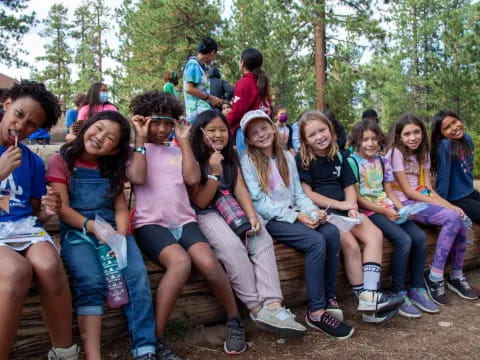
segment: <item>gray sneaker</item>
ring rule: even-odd
[[[244,325],[243,321],[239,318],[232,318],[227,321],[226,328],[225,340],[224,345],[224,349],[227,354],[239,354],[245,351],[247,347],[246,342]]]
[[[373,324],[379,324],[384,323],[393,318],[399,311],[397,307],[397,309],[390,310],[385,312],[363,313],[362,314],[362,321],[366,323]]]
[[[295,315],[292,314],[290,310],[284,307],[280,307],[275,309],[269,309],[266,307],[262,307],[255,318],[251,312],[250,317],[259,328],[279,335],[283,337],[299,337],[305,335],[307,330],[301,323],[295,321]]]
[[[411,288],[409,291],[408,296],[414,305],[421,310],[428,313],[437,313],[440,311],[439,308],[433,301],[428,294],[425,288]]]
[[[405,295],[404,298],[405,299],[404,303],[400,306],[399,310],[399,314],[404,317],[409,318],[419,318],[422,316],[421,312],[412,302],[409,297]]]

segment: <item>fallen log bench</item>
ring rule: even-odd
[[[223,321],[226,315],[222,308],[212,294],[206,282],[197,272],[193,271],[178,300],[174,311],[171,317],[171,321],[179,321],[190,326],[201,324]],[[25,302],[20,325],[16,339],[11,351],[11,359],[23,359],[45,355],[50,346],[49,336],[43,320],[38,291],[34,283]],[[306,304],[306,295],[304,279],[303,256],[302,254],[282,244],[275,244],[275,252],[281,285],[286,305],[289,307]],[[123,312],[119,309],[106,309],[102,325],[102,344],[114,341],[127,332],[127,326]],[[473,226],[474,243],[468,246],[465,258],[465,269],[480,268],[480,225]],[[164,273],[164,268],[145,258],[153,295]],[[385,239],[383,250],[383,266],[382,279],[384,283],[388,282],[390,271],[393,248],[389,241]],[[430,264],[432,260],[439,228],[429,227],[424,227],[427,235],[427,257],[426,264]],[[340,297],[352,294],[341,263],[337,277],[337,293]],[[58,241],[59,224],[58,219],[52,219],[46,226],[47,231]],[[75,342],[80,344],[77,325],[74,318],[74,330]],[[127,199],[129,198],[130,190],[127,186],[126,191]]]

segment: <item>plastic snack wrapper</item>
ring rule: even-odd
[[[37,219],[34,215],[29,217],[25,218],[18,221],[14,221],[0,222],[0,237],[1,241],[7,242],[11,239],[20,240],[18,239],[25,238],[40,237],[45,235],[45,231],[40,227],[36,226]]]
[[[428,207],[428,205],[424,203],[416,203],[408,205],[407,205],[401,208],[398,212],[400,216],[400,218],[394,222],[397,224],[401,224],[405,223],[408,219],[410,215],[413,215],[417,213],[422,211]]]
[[[341,232],[347,232],[351,230],[354,226],[359,224],[362,223],[364,214],[359,214],[359,218],[354,218],[333,214],[329,214],[327,217],[327,221],[332,224],[336,226]]]
[[[125,236],[119,234],[114,230],[110,224],[103,219],[100,215],[96,214],[95,217],[94,227],[96,232],[102,241],[104,241],[111,249],[114,253],[118,264],[118,269],[121,270],[127,267],[127,247],[126,240]]]

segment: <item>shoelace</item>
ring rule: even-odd
[[[459,280],[460,284],[467,289],[470,290],[472,289],[466,278],[467,277],[461,277]]]
[[[232,339],[243,339],[244,335],[244,331],[242,326],[241,325],[240,321],[239,321],[235,319],[235,320],[227,322],[227,336],[231,338]],[[235,324],[232,323],[235,322]]]
[[[294,319],[295,319],[296,316],[288,309],[282,306],[275,316],[282,321],[289,319],[289,318]]]
[[[424,299],[425,300],[431,301],[430,297],[427,292],[425,288],[419,288],[418,291],[419,293]]]
[[[334,328],[337,328],[340,324],[340,322],[335,318],[326,312],[322,315],[322,322]]]

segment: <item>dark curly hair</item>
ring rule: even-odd
[[[454,112],[446,110],[440,110],[434,117],[431,126],[431,150],[430,154],[431,160],[431,174],[436,175],[439,165],[439,149],[441,141],[446,138],[442,135],[441,127],[442,121],[447,117],[452,117],[463,122],[458,115]],[[464,156],[470,156],[473,154],[474,150],[471,145],[464,136],[458,140],[450,140],[450,152],[452,159],[460,159]]]
[[[85,150],[84,139],[85,132],[95,123],[100,120],[109,120],[119,124],[120,128],[120,137],[116,154],[103,156],[98,159],[99,170],[102,176],[109,179],[111,190],[111,197],[116,197],[123,189],[123,183],[125,176],[125,170],[130,151],[129,143],[130,139],[130,125],[127,119],[119,113],[114,111],[104,111],[95,114],[87,120],[85,120],[79,130],[77,137],[71,142],[64,144],[60,150],[60,154],[66,162],[70,171],[73,171],[76,162],[81,156]]]
[[[351,130],[348,140],[349,144],[357,151],[358,151],[362,142],[364,132],[369,130],[373,132],[377,137],[378,142],[379,146],[383,146],[385,143],[385,137],[380,127],[376,121],[371,119],[365,119],[355,124]]]
[[[233,147],[233,144],[230,132],[230,128],[224,115],[219,112],[212,110],[206,110],[199,114],[194,123],[191,130],[191,140],[192,150],[195,157],[199,164],[201,172],[201,178],[200,182],[203,186],[207,182],[207,178],[209,169],[209,159],[212,151],[205,144],[203,140],[204,135],[202,131],[210,122],[216,118],[220,118],[226,126],[228,130],[228,143],[221,152],[224,157],[224,161],[222,163],[224,171],[224,175],[227,183],[234,189],[236,184],[238,174],[239,162],[237,154]]]
[[[408,125],[416,125],[421,129],[422,137],[422,141],[418,148],[413,152],[419,164],[423,164],[429,156],[429,141],[427,131],[424,123],[415,115],[411,113],[405,113],[399,117],[397,121],[392,126],[389,132],[387,150],[392,150],[390,160],[392,160],[394,151],[395,148],[399,150],[403,157],[405,163],[410,161],[409,151],[402,141],[401,136],[403,129]]]
[[[151,90],[135,97],[131,102],[129,107],[134,116],[135,115],[150,116],[154,114],[168,114],[177,120],[183,113],[183,107],[176,97],[169,93],[156,90]]]
[[[44,84],[32,81],[23,80],[21,83],[13,85],[7,92],[5,95],[5,99],[10,98],[13,102],[20,98],[29,97],[38,102],[46,114],[46,120],[41,128],[50,129],[57,124],[58,120],[61,115],[61,109],[58,103],[57,97],[47,90]]]

